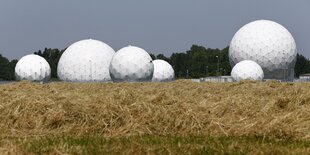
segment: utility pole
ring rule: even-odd
[[[216,56],[217,60],[217,76],[219,76],[219,56]]]
[[[216,56],[217,60],[217,70],[218,82],[220,82],[220,78],[219,69],[219,56]]]
[[[186,73],[186,77],[188,80],[189,76],[189,70],[187,68]]]

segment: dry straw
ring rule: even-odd
[[[24,137],[31,136],[61,135],[65,134],[76,135],[99,135],[110,137],[127,136],[141,134],[166,135],[209,135],[213,136],[232,135],[253,135],[286,138],[310,139],[310,83],[278,83],[273,81],[264,83],[247,81],[239,83],[196,83],[184,80],[179,80],[171,83],[78,83],[74,84],[59,82],[41,85],[37,83],[19,82],[7,84],[0,86],[0,128],[2,136]]]

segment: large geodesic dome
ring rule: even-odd
[[[145,50],[138,47],[133,46],[129,46],[123,48],[116,52],[112,59],[111,63],[109,68],[111,77],[114,82],[142,82],[151,81],[153,74],[154,70],[154,66],[152,62],[152,58],[150,56]]]
[[[275,22],[267,20],[257,20],[246,25],[241,28],[234,36],[231,42],[229,50],[229,58],[231,66],[233,67],[241,61],[246,60],[252,60],[259,64],[262,68],[265,75],[265,79],[279,79],[294,80],[294,68],[297,54],[296,45],[295,41],[291,34],[286,28],[279,24]]]
[[[109,73],[109,66],[112,58],[115,52],[110,46],[100,41],[96,40],[88,39],[90,40],[82,40],[75,43],[68,47],[62,55],[60,59],[58,64],[57,73],[59,78],[64,81],[75,82],[107,82],[112,80]]]
[[[154,67],[154,71],[152,79],[153,82],[165,82],[173,80],[175,75],[174,72],[174,70],[172,66],[167,62],[163,60],[158,59],[153,61]]]
[[[233,68],[231,74],[232,78],[236,81],[247,80],[257,80],[261,81],[264,77],[264,73],[262,69],[256,62],[249,60],[245,60],[236,64]]]
[[[43,57],[37,55],[31,54],[23,57],[18,61],[15,67],[15,76],[17,80],[21,80],[38,81],[47,81],[50,79],[51,73],[50,65],[48,63]]]

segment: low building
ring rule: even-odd
[[[230,76],[210,76],[212,77],[208,77],[200,78],[200,82],[233,82],[233,78]]]
[[[308,74],[301,74],[299,77],[299,81],[302,82],[310,82],[310,73],[306,73]]]

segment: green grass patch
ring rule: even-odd
[[[261,137],[215,137],[193,136],[188,136],[184,137],[180,136],[138,136],[114,138],[107,138],[94,136],[80,137],[62,136],[64,137],[51,137],[28,140],[23,142],[23,150],[28,153],[39,154],[54,154],[58,153],[79,154],[306,154],[310,153],[310,141],[305,141],[289,139],[272,139]]]

